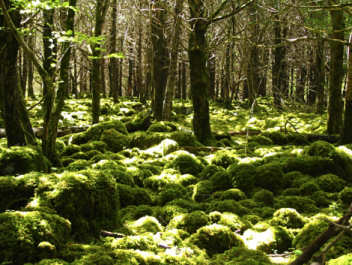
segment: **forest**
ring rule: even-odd
[[[0,265],[110,265],[114,264],[127,265],[352,265],[352,0],[0,0]]]

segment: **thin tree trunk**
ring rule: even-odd
[[[114,103],[117,103],[118,101],[118,58],[112,57],[114,58],[110,58],[110,61],[108,66],[109,70],[109,82],[110,94],[113,98]],[[112,5],[111,20],[112,22],[110,30],[110,53],[112,54],[117,52],[117,0],[112,0],[111,5]]]

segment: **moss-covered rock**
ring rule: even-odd
[[[227,212],[220,213],[219,211],[214,211],[209,213],[210,222],[212,223],[216,223],[222,225],[228,226],[231,230],[235,232],[242,231],[246,230],[251,225],[246,221],[242,220],[238,215],[233,213]]]
[[[317,178],[317,183],[321,189],[327,192],[338,192],[342,190],[345,187],[346,183],[344,180],[337,176],[333,174],[326,174],[321,176]]]
[[[271,191],[264,189],[262,189],[254,193],[253,198],[254,201],[258,202],[267,206],[272,206],[274,203],[274,195]]]
[[[346,187],[341,191],[340,191],[338,195],[339,199],[344,203],[342,204],[346,204],[346,205],[352,202],[352,187]]]
[[[319,210],[316,206],[314,201],[308,197],[300,196],[279,196],[275,202],[275,208],[279,209],[282,208],[293,208],[297,210],[298,212],[307,213],[315,213]]]
[[[63,260],[59,259],[45,259],[41,260],[38,264],[37,262],[37,265],[67,265],[71,264]]]
[[[161,157],[171,153],[177,150],[179,147],[178,143],[176,141],[169,139],[163,139],[159,144],[148,149],[144,151],[144,154],[147,155],[154,157]]]
[[[238,201],[246,199],[246,196],[244,192],[239,189],[233,188],[226,190],[220,194],[220,200],[234,200]]]
[[[187,189],[181,185],[173,184],[175,185],[170,185],[165,188],[159,193],[158,202],[161,205],[165,205],[166,203],[171,201],[175,199],[182,198],[189,198],[190,200],[190,195]]]
[[[21,174],[33,171],[47,172],[50,167],[50,162],[45,157],[37,148],[26,146],[12,146],[14,147],[6,148],[0,147],[0,176]]]
[[[232,153],[226,150],[220,150],[215,153],[213,159],[212,157],[211,164],[213,164],[219,166],[220,166],[226,169],[227,168],[231,165],[237,163],[238,161]]]
[[[179,215],[174,217],[170,222],[168,226],[168,228],[173,228],[182,229],[186,231],[191,234],[195,233],[199,228],[208,225],[210,220],[208,216],[205,212],[201,211],[192,211],[194,212]]]
[[[276,211],[273,215],[273,217],[270,221],[272,225],[276,225],[283,226],[287,228],[291,228],[295,229],[303,227],[307,221],[305,218],[294,209],[290,208],[281,208]]]
[[[205,249],[207,253],[211,256],[215,254],[221,253],[234,247],[239,247],[244,246],[243,240],[228,227],[221,225],[215,224],[211,224],[213,225],[204,226],[197,230],[198,231],[187,240],[191,243],[196,245],[200,248]]]
[[[206,166],[205,166],[198,176],[202,180],[207,180],[217,172],[223,170],[221,167],[214,165],[208,165]]]
[[[152,203],[152,200],[149,194],[145,189],[138,187],[132,187],[128,185],[122,184],[117,184],[117,188],[119,193],[121,207],[125,207],[129,205],[133,205],[150,204]]]
[[[272,145],[273,143],[273,142],[270,138],[263,135],[256,135],[258,136],[253,136],[249,138],[249,142],[253,142],[257,143],[261,145]]]
[[[332,259],[327,262],[327,265],[352,265],[352,254],[345,254],[347,255],[343,255],[335,259]]]
[[[33,262],[38,261],[41,259],[54,257],[63,247],[65,243],[69,240],[70,232],[70,222],[67,220],[55,214],[50,214],[38,211],[13,211],[0,214],[0,261],[3,264],[23,264],[27,262]]]
[[[160,121],[158,122],[152,123],[149,127],[147,131],[148,132],[172,132],[176,130],[177,128],[177,127],[174,123],[166,121]]]
[[[209,199],[214,190],[213,184],[212,182],[208,180],[203,180],[205,181],[201,181],[194,185],[193,190],[192,199],[197,202],[200,202],[205,201]]]
[[[256,250],[260,250],[266,253],[274,253],[276,252],[281,253],[288,250],[292,244],[292,237],[288,231],[284,228],[279,226],[273,226],[263,231],[258,231],[251,229],[246,230],[243,235],[245,242],[246,246],[250,249]]]
[[[126,127],[128,131],[129,132],[142,131],[146,131],[149,127],[151,124],[151,116],[152,114],[150,110],[144,110],[135,115],[131,120],[126,123]]]
[[[215,256],[214,257],[211,262],[211,265],[266,265],[272,265],[272,264],[269,259],[262,251],[252,250],[248,249],[244,247],[235,247],[231,249],[224,252],[223,254],[219,254]]]
[[[163,227],[155,217],[149,216],[145,216],[135,221],[125,223],[124,226],[130,231],[134,234],[136,234],[148,232],[155,233],[163,231]]]
[[[214,174],[209,180],[211,181],[213,185],[214,191],[219,190],[223,190],[230,189],[231,187],[231,182],[230,177],[227,171],[223,170],[224,171],[219,171]]]
[[[308,196],[313,194],[315,192],[319,191],[320,189],[319,185],[313,180],[307,182],[302,184],[299,188],[299,193],[304,196]]]
[[[66,168],[66,170],[71,171],[78,171],[86,169],[90,167],[91,163],[89,161],[82,159],[77,159],[79,160],[75,160],[67,165]]]
[[[256,168],[255,178],[255,182],[258,186],[268,190],[270,190],[276,193],[281,189],[283,188],[283,172],[280,165],[276,163],[269,163],[263,165]]]
[[[217,200],[212,200],[214,201],[211,201],[208,207],[208,211],[211,212],[211,211],[228,212],[234,213],[240,216],[242,216],[249,213],[248,209],[242,206],[239,202],[232,200],[225,200],[221,201]]]
[[[194,155],[183,153],[184,154],[179,154],[176,158],[167,165],[167,167],[173,168],[178,170],[183,174],[191,174],[195,176],[196,176],[202,171],[204,167],[200,160],[195,157]]]
[[[155,210],[154,214],[156,218],[160,221],[161,224],[165,226],[168,225],[171,220],[176,216],[187,213],[189,211],[188,210],[177,205],[167,205],[160,207],[156,207]]]
[[[118,152],[122,150],[128,146],[129,144],[129,138],[125,135],[112,128],[113,129],[109,129],[105,130],[102,132],[100,140],[106,143],[108,150],[112,151],[113,152]]]
[[[37,191],[37,195],[29,206],[34,208],[44,206],[56,210],[58,214],[70,220],[72,224],[72,231],[76,239],[86,239],[90,236],[97,236],[102,228],[108,229],[114,227],[116,223],[116,218],[119,207],[119,195],[115,179],[108,175],[103,174],[103,172],[94,170],[86,170],[77,172],[64,172],[61,174],[56,174],[48,178],[41,180],[41,184]]]
[[[64,156],[69,156],[73,155],[73,154],[81,151],[81,147],[79,145],[73,144],[69,144],[71,145],[67,145],[64,149],[61,155]]]
[[[321,190],[317,190],[319,191],[313,192],[310,196],[310,198],[315,201],[316,205],[320,208],[324,208],[329,206],[334,200],[330,198],[330,194],[325,192]]]
[[[153,146],[157,145],[163,140],[167,138],[168,138],[167,135],[160,133],[155,132],[153,133],[149,133],[142,131],[139,131],[129,134],[129,147],[134,148],[132,147],[136,147],[144,150]]]
[[[201,146],[201,143],[198,142],[196,138],[192,133],[193,132],[180,131],[176,131],[172,133],[171,132],[170,138],[175,141],[181,146]]]
[[[229,174],[232,181],[232,184],[234,188],[238,188],[246,193],[250,192],[253,189],[255,182],[256,167],[254,165],[250,164],[239,164],[237,165],[231,165],[227,170]]]

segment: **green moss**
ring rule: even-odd
[[[220,150],[215,153],[213,159],[212,157],[211,163],[215,165],[220,166],[226,169],[228,167],[233,164],[237,163],[238,161],[231,152],[224,150]]]
[[[281,168],[281,166],[276,163],[269,163],[264,165],[263,165],[256,168],[255,178],[255,182],[258,186],[268,190],[270,190],[276,193],[281,189],[283,188],[283,172]]]
[[[205,166],[199,175],[199,178],[203,180],[207,180],[208,179],[212,176],[217,172],[222,170],[222,168],[218,166],[214,165],[208,165],[206,166]]]
[[[331,204],[333,200],[331,200],[329,194],[323,191],[320,190],[315,192],[310,195],[310,198],[315,201],[316,205],[321,208],[327,207]]]
[[[119,207],[119,197],[118,190],[116,186],[116,182],[111,176],[103,174],[103,172],[92,170],[86,170],[77,172],[65,172],[52,176],[51,179],[42,179],[41,188],[37,190],[37,196],[33,201],[30,206],[46,206],[56,210],[58,214],[70,220],[72,224],[72,232],[77,239],[86,239],[90,236],[97,236],[102,228],[111,229],[116,223],[116,218]]]
[[[231,181],[232,179],[232,184],[234,188],[238,188],[246,193],[250,192],[253,188],[255,183],[255,179],[256,169],[254,165],[250,164],[239,164],[237,165],[231,165],[227,170],[230,176]]]
[[[294,209],[290,208],[282,208],[274,212],[271,222],[272,225],[276,225],[283,226],[287,228],[291,228],[295,229],[297,228],[301,228],[305,225],[306,221],[307,220]]]
[[[177,150],[178,150],[179,146],[177,142],[173,140],[169,139],[163,139],[159,144],[148,149],[143,152],[144,155],[148,157],[148,156],[155,157],[161,157],[171,153]]]
[[[38,264],[37,262],[37,265],[67,265],[71,264],[63,260],[59,259],[45,259],[41,260]]]
[[[231,188],[231,182],[229,174],[224,170],[223,171],[219,171],[214,174],[209,180],[211,181],[213,185],[214,191],[219,190],[225,190]]]
[[[272,145],[273,143],[273,142],[270,138],[263,135],[259,135],[257,136],[253,136],[249,138],[249,142],[255,142],[261,145]]]
[[[197,141],[195,137],[191,132],[181,131],[177,131],[172,133],[171,132],[170,138],[174,140],[181,146],[201,146],[201,144]]]
[[[165,121],[158,121],[160,122],[156,122],[150,125],[147,131],[150,132],[172,132],[176,130],[177,128],[175,124],[171,122]]]
[[[238,215],[233,213],[227,212],[220,213],[219,211],[214,211],[209,213],[210,223],[215,223],[229,227],[232,231],[236,232],[239,231],[243,231],[247,229],[250,225],[247,221],[242,220]]]
[[[307,182],[308,178],[311,178],[307,175],[304,175],[302,172],[298,171],[292,171],[285,174],[284,174],[282,182],[283,182],[283,188],[290,188],[295,187],[297,188],[302,184],[306,182]],[[302,180],[301,179],[304,181],[297,183],[298,180]]]
[[[145,110],[136,114],[131,120],[126,123],[126,127],[128,131],[129,132],[142,131],[146,131],[149,127],[151,124],[151,114],[152,114],[150,110]]]
[[[193,190],[192,199],[197,202],[200,202],[205,201],[209,199],[214,190],[213,184],[212,182],[208,180],[198,182],[196,185],[195,184]]]
[[[63,156],[70,156],[76,153],[81,151],[81,147],[79,145],[73,144],[71,144],[66,146],[62,153]]]
[[[112,151],[113,152],[118,152],[122,150],[128,146],[129,145],[129,141],[128,137],[123,134],[119,132],[114,129],[107,129],[109,130],[105,130],[102,132],[100,140],[106,143],[108,150]]]
[[[189,211],[177,205],[166,205],[161,207],[156,207],[155,212],[155,216],[160,222],[164,226],[169,224],[169,223],[175,216],[187,213]]]
[[[235,200],[237,201],[246,199],[246,197],[245,193],[240,190],[241,189],[231,188],[233,189],[229,189],[221,193],[220,198],[222,200],[226,200],[230,199],[231,200]]]
[[[200,160],[198,159],[193,155],[184,153],[185,154],[180,154],[172,161],[166,166],[172,168],[179,170],[181,174],[191,174],[195,176],[196,176],[202,171],[204,167]]]
[[[283,190],[281,194],[283,196],[296,196],[300,195],[300,189],[298,188],[290,188]]]
[[[141,132],[140,131],[129,134],[129,137],[130,147],[136,147],[144,150],[148,148],[158,144],[163,140],[167,138],[168,138],[167,135],[160,133],[155,133],[157,132],[152,133],[148,133],[143,131]]]
[[[232,233],[231,229],[225,226],[216,224],[206,226],[202,227],[194,234],[189,238],[189,242],[196,245],[200,248],[205,249],[207,253],[211,256],[215,254],[222,253],[227,250],[233,247],[237,247],[245,245],[244,244],[241,238],[233,232]]]
[[[87,152],[93,150],[97,150],[103,153],[105,152],[108,146],[106,145],[108,144],[102,141],[92,141],[85,144],[82,144],[80,147],[83,152]]]
[[[292,237],[286,229],[282,227],[278,226],[273,226],[262,232],[249,229],[244,232],[243,237],[245,241],[246,246],[250,249],[256,250],[260,250],[266,253],[273,253],[275,252],[282,253],[290,248],[292,244]]]
[[[222,254],[219,254],[214,257],[211,264],[214,265],[272,265],[272,264],[269,259],[263,252],[254,250],[251,250],[244,247],[235,247],[231,249],[226,251]]]
[[[88,161],[83,159],[80,159],[76,160],[70,163],[69,164],[66,168],[66,170],[73,171],[79,171],[87,168],[92,164]]]
[[[161,205],[165,205],[166,203],[171,201],[175,199],[181,198],[185,198],[185,199],[190,197],[189,193],[187,189],[181,185],[180,185],[174,184],[176,185],[170,185],[162,190],[159,194],[158,203]]]
[[[204,205],[201,203],[197,203],[199,202],[192,201],[185,199],[180,198],[175,200],[174,200],[168,203],[168,205],[175,205],[180,207],[184,209],[187,209],[189,212],[197,210],[204,210]]]
[[[33,171],[42,171],[47,172],[50,167],[50,163],[41,152],[37,149],[33,147],[25,146],[15,146],[8,148],[4,148],[0,147],[0,176],[21,174]]]
[[[317,178],[317,183],[321,189],[327,192],[338,192],[342,190],[345,187],[346,183],[344,180],[337,176],[333,174],[326,174],[321,176]]]
[[[26,262],[33,262],[45,258],[50,258],[56,255],[57,251],[60,251],[69,239],[70,231],[70,222],[67,220],[57,215],[37,211],[27,212],[12,211],[11,212],[0,213],[0,261],[4,262],[4,264],[23,264]]]
[[[163,231],[163,227],[155,217],[149,216],[145,216],[135,221],[125,223],[124,226],[130,231],[134,234],[143,233],[148,232],[155,233]]]
[[[337,167],[332,159],[324,157],[316,157],[304,155],[294,158],[290,158],[283,163],[283,168],[284,172],[299,171],[306,174],[313,176],[318,176],[329,173],[334,173],[341,172],[341,168]]]
[[[320,189],[316,181],[315,181],[312,180],[302,184],[299,188],[299,191],[301,195],[306,196],[312,195],[315,192],[319,191]]]
[[[348,204],[352,202],[352,187],[346,187],[341,191],[339,192],[338,197],[343,203],[347,205]]]
[[[279,145],[286,145],[288,143],[287,136],[284,134],[280,132],[269,132],[271,133],[267,133],[263,134],[263,136],[269,138],[272,142],[273,143]]]
[[[125,207],[129,205],[133,205],[150,204],[152,203],[152,200],[149,194],[145,189],[138,187],[132,187],[128,185],[122,184],[117,184],[117,188],[119,193],[120,199],[121,207]]]
[[[327,262],[327,265],[352,265],[352,254],[348,254],[341,256],[335,259],[332,259]]]
[[[209,212],[214,211],[225,212],[229,212],[234,213],[240,216],[242,216],[246,214],[248,214],[248,209],[247,209],[240,204],[239,202],[232,200],[228,200],[218,201],[215,200],[211,201],[209,206],[208,209]]]
[[[327,142],[323,141],[317,141],[313,143],[305,150],[305,153],[311,156],[329,157],[333,156],[336,152],[335,147],[331,144]]]
[[[242,219],[247,222],[248,222],[252,225],[254,225],[263,220],[262,219],[261,217],[254,214],[249,214],[242,217]]]
[[[170,222],[168,226],[168,229],[173,228],[182,229],[186,231],[191,234],[195,233],[199,228],[208,225],[210,220],[206,213],[202,211],[194,211],[190,213],[186,213],[175,216]]]
[[[112,249],[130,249],[143,250],[147,250],[156,251],[158,247],[157,243],[154,239],[152,235],[148,234],[143,234],[145,235],[131,236],[126,236],[122,238],[113,239],[109,245]]]
[[[259,191],[258,190],[255,194],[254,192],[253,199],[255,201],[261,203],[267,206],[272,206],[274,202],[274,195],[271,191],[263,189]]]
[[[275,204],[275,208],[293,208],[297,210],[298,212],[309,213],[314,213],[318,212],[319,209],[316,207],[315,202],[311,199],[307,197],[299,196],[279,196],[276,201]]]

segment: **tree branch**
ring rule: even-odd
[[[226,19],[235,15],[244,9],[248,6],[255,2],[257,0],[251,0],[241,6],[237,8],[232,12],[223,16],[211,19],[208,23],[209,24],[220,21]]]

